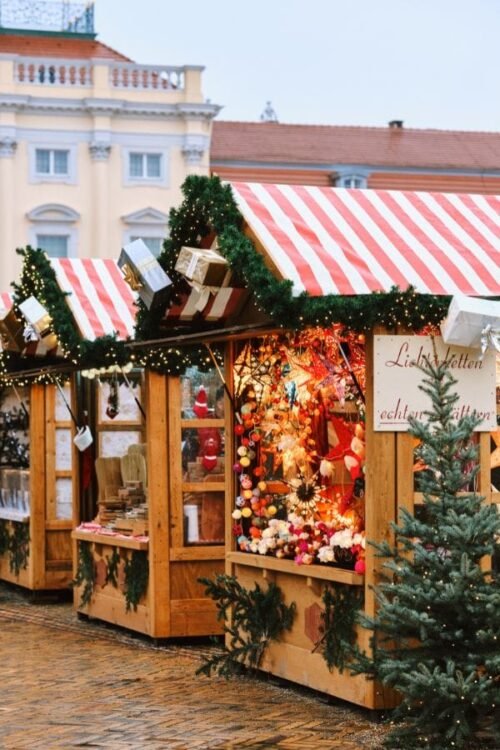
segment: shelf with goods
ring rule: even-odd
[[[21,407],[26,417],[24,426],[9,432],[27,449],[25,457],[30,466],[23,469],[6,466],[2,467],[2,506],[0,510],[0,521],[4,527],[4,532],[11,537],[10,552],[4,551],[0,558],[0,578],[34,591],[68,589],[72,577],[71,532],[76,518],[72,469],[75,459],[72,442],[73,428],[62,395],[55,385],[32,384],[24,387],[7,387],[7,408],[21,399]],[[71,401],[71,386],[69,382],[62,387],[66,401]],[[14,553],[19,547],[19,554]]]

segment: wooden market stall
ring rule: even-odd
[[[70,535],[76,521],[76,506],[74,500],[72,476],[74,457],[71,440],[75,431],[64,403],[72,400],[69,381],[60,385],[35,383],[25,379],[20,381],[8,379],[0,384],[0,579],[17,584],[32,591],[67,589],[72,577],[72,555]],[[8,328],[4,328],[5,317],[9,314],[12,321],[12,299],[11,295],[2,314],[3,341],[7,351],[12,345]],[[24,362],[35,361],[36,345],[24,352]]]
[[[0,528],[1,532],[0,578],[34,591],[45,590],[70,589],[74,574],[72,532],[81,520],[82,473],[86,474],[92,459],[91,448],[82,454],[77,447],[88,432],[85,404],[80,398],[77,371],[79,363],[113,357],[114,337],[105,336],[121,329],[125,335],[131,335],[133,324],[133,294],[124,283],[114,261],[49,260],[43,252],[25,248],[22,272],[0,321],[3,346],[0,374],[2,420]],[[98,267],[103,271],[109,298],[105,301],[102,289],[92,289]],[[91,289],[92,309],[86,312],[81,309],[80,300],[85,288]],[[112,283],[115,277],[124,292],[123,299]]]
[[[97,480],[93,495],[93,511],[87,515],[73,532],[75,574],[74,603],[79,615],[97,618],[159,639],[172,637],[210,635],[222,632],[222,624],[217,621],[215,604],[207,597],[197,578],[224,571],[224,499],[232,476],[224,458],[224,444],[228,442],[230,412],[225,407],[219,376],[214,367],[190,368],[181,376],[162,374],[140,367],[118,369],[112,366],[105,374],[94,367],[81,372],[87,392],[86,402],[95,434],[94,452]],[[85,296],[75,284],[73,292],[79,303],[71,308],[81,330],[89,339],[89,332],[79,320],[82,314],[94,312],[94,328],[105,319],[91,296]],[[120,273],[115,279],[114,305],[119,297],[127,302],[131,293]],[[118,331],[132,333],[128,310],[127,319],[115,322]],[[99,300],[102,305],[104,287],[102,283]]]
[[[225,465],[233,464],[233,480],[226,479],[226,572],[247,589],[276,583],[286,604],[297,607],[292,627],[266,647],[260,669],[368,708],[389,707],[395,698],[371,681],[326,663],[321,632],[328,592],[338,592],[369,616],[375,613],[374,585],[379,579],[382,564],[367,541],[389,540],[401,507],[412,509],[420,500],[414,484],[414,444],[406,431],[406,412],[411,411],[409,362],[431,351],[434,339],[442,356],[473,364],[457,365],[477,379],[479,369],[487,373],[484,409],[488,414],[478,434],[481,463],[478,490],[491,502],[491,433],[497,436],[494,385],[490,388],[494,354],[488,351],[481,365],[477,349],[459,353],[440,342],[438,325],[447,313],[450,294],[493,296],[500,294],[497,247],[491,241],[489,213],[500,211],[499,200],[491,197],[422,195],[392,192],[247,184],[221,185],[217,179],[189,178],[184,187],[185,201],[172,220],[171,239],[159,261],[175,277],[177,293],[159,324],[144,307],[139,311],[137,349],[149,338],[167,363],[175,350],[188,351],[197,343],[224,346],[227,404],[231,404],[232,425],[226,424]],[[150,374],[169,415],[169,427],[158,422],[163,435],[171,428],[171,460],[176,454],[179,413],[175,392],[159,385],[161,376]],[[162,478],[162,491],[190,493],[191,483],[183,484],[174,469]],[[182,551],[182,534],[174,512],[170,530],[170,560]],[[229,271],[222,281],[208,281],[214,250]],[[403,373],[403,382],[391,382],[390,392],[384,394],[384,361]],[[228,315],[212,312],[247,294],[245,307]],[[368,631],[356,630],[359,646],[370,649]],[[388,345],[399,347],[400,354],[385,354]],[[397,396],[388,408],[381,399]],[[406,352],[405,364],[393,363]]]

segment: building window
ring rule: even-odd
[[[58,258],[63,258],[68,256],[69,239],[69,235],[45,234],[36,234],[37,244],[37,248],[39,248],[46,252],[49,257]]]
[[[132,146],[124,146],[122,149],[122,164],[123,184],[127,186],[143,186],[145,183],[155,187],[168,187],[169,165],[169,154],[168,150],[154,146],[150,147],[136,147]]]
[[[336,187],[351,188],[358,189],[367,187],[367,182],[366,177],[358,175],[346,175],[338,178],[336,182]]]
[[[77,226],[81,215],[74,209],[65,205],[52,203],[40,205],[28,212],[26,216],[30,223],[29,234],[29,244],[43,250],[51,257],[57,258],[72,257],[77,256],[78,240],[78,231]]]
[[[156,180],[161,178],[161,154],[131,152],[129,155],[129,177],[133,179],[147,179]]]
[[[144,243],[155,257],[158,257],[162,250],[164,238],[160,237],[142,236],[131,236],[130,241],[132,242],[139,239],[143,241]]]
[[[29,158],[29,179],[31,183],[59,182],[67,184],[76,184],[77,180],[76,168],[77,160],[77,148],[76,144],[68,145],[62,148],[54,147],[49,143],[39,143],[33,144],[28,144]]]
[[[36,149],[36,171],[37,175],[66,176],[69,174],[69,151],[57,149]]]

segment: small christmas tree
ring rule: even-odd
[[[377,680],[401,693],[401,703],[390,717],[395,726],[386,741],[386,746],[394,748],[426,748],[430,750],[488,748],[500,749],[500,580],[484,569],[484,561],[490,561],[500,534],[500,518],[495,505],[488,505],[471,489],[477,472],[477,449],[472,440],[473,428],[481,421],[474,416],[453,421],[452,416],[458,397],[451,389],[455,383],[446,364],[427,361],[422,368],[425,376],[421,389],[431,397],[432,405],[426,424],[411,419],[411,433],[420,440],[418,456],[426,467],[419,479],[424,498],[422,512],[414,515],[402,509],[399,526],[394,526],[396,547],[385,543],[377,546],[379,554],[386,558],[387,577],[375,590],[379,605],[376,619],[362,623],[374,630],[373,657],[358,653],[354,671],[369,671]]]

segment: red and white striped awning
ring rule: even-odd
[[[460,293],[479,296],[500,295],[500,196],[347,189],[249,183],[231,183],[236,202],[258,246],[281,276],[292,281],[295,296],[305,291],[314,296],[330,294],[353,295],[388,290],[395,285],[404,290],[412,284],[418,292],[445,295]]]
[[[69,293],[66,300],[83,338],[92,341],[101,336],[117,332],[119,338],[124,339],[133,335],[136,309],[133,304],[137,296],[126,283],[116,261],[112,259],[57,259],[51,258],[50,263],[54,270],[61,291]]]
[[[6,292],[0,292],[0,311],[8,311],[12,307],[13,301],[13,294]]]

